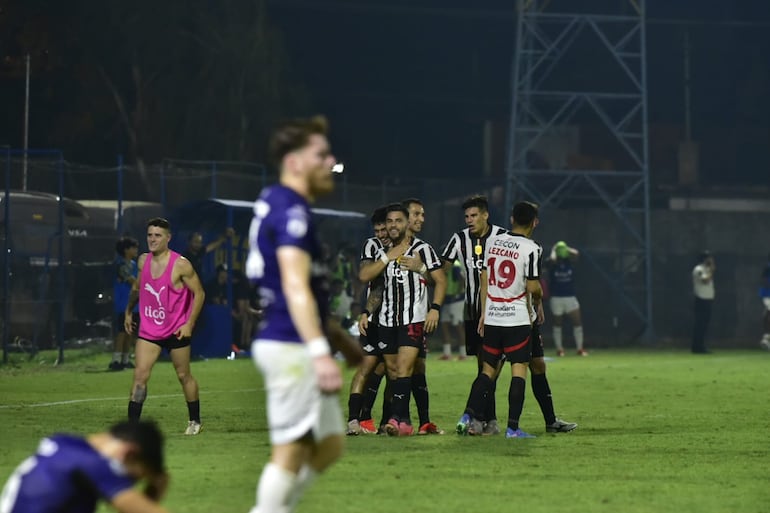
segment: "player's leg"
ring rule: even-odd
[[[529,365],[531,376],[531,385],[533,393],[540,407],[545,423],[547,432],[568,432],[573,430],[577,427],[577,423],[569,423],[557,418],[555,414],[551,390],[546,375],[546,365],[542,337],[540,333],[540,325],[534,324],[532,331],[531,347],[532,355]]]
[[[763,326],[763,336],[761,340],[760,344],[765,350],[770,350],[770,297],[764,297],[763,300],[764,309]]]
[[[373,354],[367,354],[364,348],[365,354],[351,381],[348,403],[348,424],[347,435],[357,435],[361,433],[360,423],[359,425],[364,396],[365,386],[370,375],[374,370],[378,362],[378,357]]]
[[[552,297],[549,302],[552,316],[552,334],[555,347],[557,352],[557,356],[564,356],[563,337],[563,333],[562,329],[563,323],[563,317],[565,312],[563,306],[563,298],[556,297]]]
[[[449,321],[442,318],[439,324],[441,333],[442,343],[442,354],[438,359],[443,361],[447,361],[451,360],[452,356],[452,334],[451,325]]]
[[[389,423],[394,417],[393,408],[394,386],[398,376],[398,327],[386,327],[380,326],[379,329],[382,354],[385,365],[387,381],[383,398],[383,416],[380,423],[381,430],[391,435],[397,435],[398,420],[393,424]]]
[[[404,327],[404,332],[400,337],[397,358],[397,377],[393,384],[392,415],[391,419],[388,423],[390,427],[388,434],[393,435],[394,419],[398,424],[398,436],[404,436],[411,435],[414,430],[411,424],[409,409],[410,399],[412,388],[412,376],[417,362],[420,349],[414,345],[416,341],[411,336],[405,335],[409,327]]]
[[[188,426],[185,432],[188,435],[197,435],[201,429],[199,390],[198,384],[191,372],[190,363],[191,346],[189,339],[178,343],[171,343],[175,345],[181,345],[181,347],[175,347],[170,349],[170,356],[186,400],[188,411]]]
[[[124,325],[124,313],[115,313],[113,320],[113,330],[115,334],[113,346],[113,350],[112,359],[108,367],[109,370],[114,371],[123,370],[123,365],[121,363],[121,359],[125,344],[126,336]]]
[[[492,326],[485,326],[485,332],[484,341],[478,349],[482,362],[482,368],[471,386],[464,412],[456,426],[456,432],[460,434],[479,435],[483,434],[484,423],[491,420],[486,416],[489,409],[488,402],[494,402],[494,386],[501,354],[502,354],[502,341],[500,328]]]
[[[383,378],[386,373],[384,361],[381,354],[374,370],[369,376],[364,386],[363,398],[359,423],[363,431],[367,433],[376,433],[377,429],[372,418],[372,411],[378,392],[381,383]],[[383,411],[389,403],[383,400]],[[389,416],[389,406],[388,411],[384,413]]]
[[[519,421],[524,403],[527,373],[531,356],[531,325],[505,328],[505,341],[504,352],[506,359],[511,365],[511,379],[508,397],[509,411],[505,438],[529,438],[534,436],[520,430]]]
[[[584,348],[584,337],[581,312],[579,303],[576,297],[569,298],[570,303],[569,307],[568,316],[571,322],[573,329],[573,334],[575,339],[576,347],[578,355],[585,356],[589,355]]]
[[[162,348],[159,344],[141,339],[138,339],[136,344],[135,357],[135,366],[134,373],[128,408],[128,416],[129,420],[139,420],[141,415],[143,404],[147,396],[148,384],[153,366],[160,354]]]
[[[135,346],[136,340],[136,333],[138,333],[139,321],[139,314],[133,311],[132,316],[133,334],[126,334],[123,346],[123,351],[121,357],[121,366],[125,369],[133,369],[135,366],[131,363],[130,356]]]

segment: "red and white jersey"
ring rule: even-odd
[[[484,268],[487,272],[487,296],[485,302],[485,324],[504,327],[528,325],[532,323],[532,311],[526,288],[527,280],[539,280],[542,249],[537,243],[523,235],[513,234],[509,232],[491,237],[487,242],[484,254]]]

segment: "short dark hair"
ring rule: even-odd
[[[127,236],[123,236],[116,242],[115,249],[117,254],[122,257],[127,249],[140,246],[137,240],[131,237]]]
[[[488,201],[485,195],[474,195],[469,197],[462,203],[461,208],[463,211],[473,207],[478,208],[482,212],[488,212]]]
[[[538,206],[532,202],[524,201],[515,204],[511,213],[515,225],[522,226],[530,226],[538,216]]]
[[[401,203],[408,211],[409,207],[413,204],[416,204],[422,206],[424,206],[422,201],[420,199],[412,197],[408,197],[410,198],[402,199]]]
[[[148,219],[147,224],[147,228],[152,226],[162,228],[168,231],[171,231],[171,226],[168,220],[164,218],[158,217]]]
[[[380,206],[374,210],[370,218],[372,225],[381,224],[385,223],[387,212],[387,206]]]
[[[399,212],[403,213],[407,220],[409,217],[409,212],[406,206],[402,203],[392,203],[387,206],[385,212],[386,215],[392,212]]]
[[[307,145],[311,135],[321,135],[326,136],[328,133],[328,120],[323,116],[318,115],[308,118],[302,118],[285,121],[275,129],[269,141],[268,152],[270,160],[276,167],[280,168],[283,159],[286,155]]]
[[[163,449],[164,439],[162,434],[157,425],[152,421],[124,421],[114,425],[109,429],[109,433],[115,438],[136,444],[139,450],[138,459],[146,465],[155,473],[165,473],[164,453]]]

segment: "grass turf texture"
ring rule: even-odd
[[[770,488],[766,478],[770,455],[766,435],[770,419],[766,377],[770,355],[756,351],[722,351],[708,356],[679,352],[594,351],[588,359],[571,356],[550,361],[548,373],[558,416],[581,425],[573,434],[545,434],[541,413],[528,387],[521,427],[539,437],[531,440],[507,440],[502,437],[458,437],[453,431],[475,372],[475,363],[429,361],[428,374],[433,420],[448,433],[443,436],[392,438],[372,436],[347,437],[346,455],[309,490],[297,512],[373,513],[398,511],[443,512],[471,511],[582,512],[728,512],[755,513],[770,511]],[[167,437],[167,463],[173,479],[164,504],[173,511],[198,513],[247,512],[252,505],[258,476],[269,452],[261,379],[249,359],[196,361],[192,369],[201,386],[201,406],[204,429],[198,437],[183,437],[187,411],[170,362],[159,362],[155,367],[143,416],[158,420]],[[100,430],[125,416],[131,371],[106,373],[109,354],[82,354],[72,351],[61,366],[51,367],[52,355],[43,352],[30,363],[18,358],[0,368],[0,478],[3,482],[17,464],[34,450],[40,437],[55,431],[86,433]],[[498,411],[502,426],[507,415],[508,374],[499,379]],[[346,412],[347,390],[341,399]]]

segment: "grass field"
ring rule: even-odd
[[[521,427],[539,437],[531,440],[507,440],[502,437],[460,437],[452,433],[476,370],[474,362],[429,362],[428,372],[433,420],[449,432],[443,436],[396,438],[365,436],[347,438],[346,456],[316,483],[300,504],[299,513],[461,512],[522,511],[529,513],[605,512],[620,513],[655,512],[724,512],[757,513],[770,511],[770,446],[767,435],[770,426],[769,355],[758,351],[722,351],[708,356],[682,352],[596,351],[587,358],[571,357],[550,361],[548,373],[558,416],[581,424],[573,434],[545,435],[541,413],[529,390]],[[165,505],[175,512],[208,513],[247,512],[253,503],[255,485],[269,452],[261,381],[249,359],[196,361],[192,369],[200,384],[204,430],[199,437],[183,437],[187,411],[170,363],[160,362],[154,372],[143,416],[158,420],[167,435],[167,461],[173,479]],[[32,362],[18,362],[0,367],[0,481],[36,447],[39,438],[54,431],[87,433],[100,430],[125,415],[130,373],[107,373],[108,354],[70,354],[62,366],[51,367],[52,355],[41,354]],[[497,408],[502,420],[507,415],[507,379],[501,379]]]

